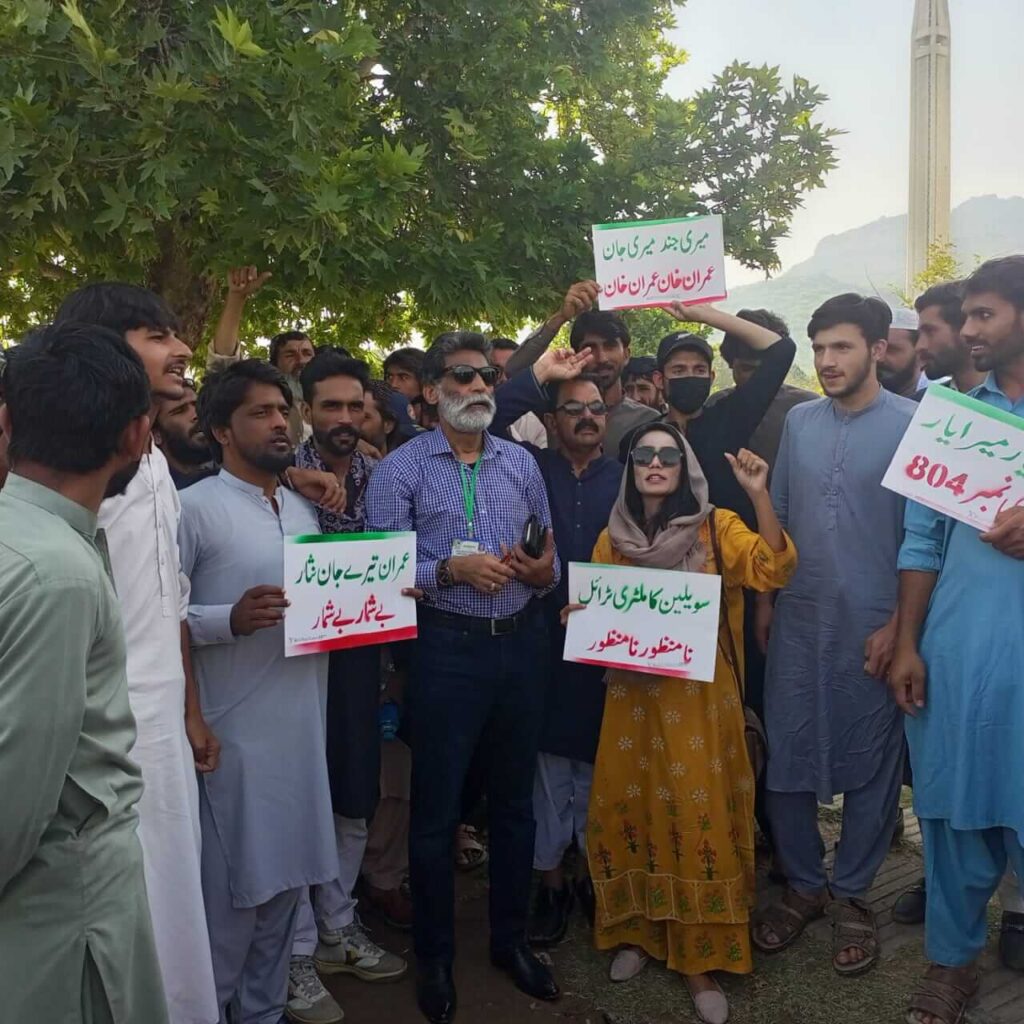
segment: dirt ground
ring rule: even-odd
[[[517,991],[508,977],[492,968],[487,957],[487,871],[480,875],[458,878],[456,983],[459,1001],[458,1024],[681,1024],[697,1020],[682,979],[652,963],[633,981],[617,986],[607,979],[611,954],[595,952],[583,915],[576,911],[568,938],[549,954],[564,997],[556,1004],[535,1003]],[[829,929],[819,921],[791,949],[776,957],[758,957],[753,976],[722,979],[731,1004],[733,1024],[900,1024],[914,982],[924,970],[921,929],[889,925],[883,932],[883,961],[862,979],[841,978],[832,971]],[[364,919],[376,941],[411,960],[408,975],[397,983],[373,986],[350,978],[324,979],[352,1024],[423,1024],[416,1005],[410,935],[392,931],[368,912]],[[909,840],[895,847],[875,888],[886,905],[919,873],[920,853],[917,841]],[[827,844],[835,840],[841,815],[838,808],[823,808],[821,826]],[[980,1014],[971,1017],[972,1024],[995,1024],[1004,1020],[1024,1022],[1024,999],[1019,1016],[989,1018]],[[998,920],[998,908],[992,907],[992,924]]]

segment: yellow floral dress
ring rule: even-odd
[[[587,851],[597,902],[595,937],[599,950],[632,943],[684,975],[719,970],[743,974],[753,970],[748,925],[754,898],[753,776],[746,750],[741,696],[729,663],[727,638],[721,632],[714,683],[706,683],[611,670],[589,809]],[[742,587],[766,591],[784,587],[796,566],[796,551],[788,537],[786,551],[777,554],[733,512],[717,509],[714,514],[723,564],[726,615],[742,670]],[[617,554],[606,531],[599,537],[592,556],[595,563],[629,565],[629,560]],[[705,521],[700,536],[708,553],[705,572],[717,572]]]

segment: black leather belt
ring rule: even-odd
[[[531,610],[530,604],[520,612],[510,617],[499,619],[492,619],[446,612],[422,604],[418,611],[418,617],[421,623],[430,623],[440,626],[458,630],[485,634],[494,637],[508,636],[515,633],[529,621]]]

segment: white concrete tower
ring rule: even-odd
[[[911,61],[912,76],[911,89],[910,171],[907,279],[909,289],[915,277],[926,267],[928,245],[950,240],[951,120],[950,116],[951,92],[951,24],[947,0],[915,0]]]

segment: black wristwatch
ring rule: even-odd
[[[455,580],[451,568],[449,559],[444,559],[438,562],[436,570],[436,580],[439,587],[446,588],[455,585]]]

